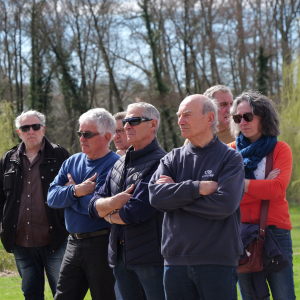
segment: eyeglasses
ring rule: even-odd
[[[29,125],[24,125],[19,127],[19,129],[23,132],[28,132],[30,129],[31,128],[35,131],[36,131],[40,130],[41,126],[44,126],[41,124],[33,124]]]
[[[92,138],[96,135],[98,135],[101,133],[84,132],[82,132],[78,131],[77,133],[79,138],[83,137],[82,136],[86,139],[88,139]]]
[[[239,123],[241,123],[242,118],[247,122],[251,122],[253,120],[254,116],[254,114],[250,112],[249,113],[245,113],[242,115],[236,114],[238,115],[233,115],[233,118],[234,122],[238,124]]]
[[[149,121],[154,119],[152,119],[141,117],[131,117],[133,118],[123,119],[122,122],[123,122],[123,126],[125,126],[127,122],[132,126],[134,126],[138,125],[142,122],[144,122]]]
[[[125,131],[123,128],[121,129],[119,129],[115,130],[115,133],[119,135],[123,134]]]

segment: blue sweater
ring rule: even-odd
[[[88,214],[88,205],[95,193],[77,198],[73,196],[73,185],[65,186],[68,181],[67,173],[71,174],[76,184],[79,184],[91,177],[96,173],[98,174],[96,181],[96,186],[95,191],[99,189],[104,183],[108,172],[119,158],[118,155],[111,151],[104,157],[94,160],[87,159],[86,153],[79,153],[74,155],[64,162],[58,174],[53,182],[50,186],[47,199],[48,205],[53,208],[65,208],[65,219],[68,232],[73,233],[81,233],[98,231],[104,228],[110,227],[110,224],[103,219],[91,219]]]
[[[238,152],[224,144],[217,137],[216,141],[203,148],[196,148],[190,143],[183,147],[173,150],[161,159],[159,167],[152,177],[149,185],[150,197],[150,203],[155,207],[165,213],[163,224],[162,251],[165,261],[165,265],[193,265],[212,264],[232,266],[237,266],[239,257],[242,253],[243,247],[240,235],[241,218],[239,205],[244,193],[244,170],[242,157]],[[219,186],[216,192],[208,196],[199,195],[199,181],[217,181]],[[174,184],[155,184],[162,174],[172,177]]]

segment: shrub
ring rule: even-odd
[[[296,58],[291,65],[284,65],[283,74],[283,83],[282,98],[280,104],[280,124],[281,134],[279,139],[286,142],[291,147],[293,155],[293,170],[291,180],[287,192],[287,198],[289,202],[300,202],[300,116],[300,57]]]

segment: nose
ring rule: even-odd
[[[85,140],[84,135],[83,135],[80,137],[80,141],[85,141],[86,139]]]
[[[130,129],[131,128],[131,124],[130,126],[129,122],[126,122],[125,126],[124,127],[125,131],[126,129]]]
[[[226,112],[229,113],[230,113],[230,109],[231,107],[232,106],[228,105],[226,107]]]
[[[29,131],[30,133],[34,133],[34,131],[32,127],[30,127]]]
[[[246,122],[244,118],[242,118],[240,124],[243,125],[249,123],[247,122]]]
[[[179,116],[178,119],[178,125],[183,125],[185,122],[184,118],[182,117],[184,116]]]

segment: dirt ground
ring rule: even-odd
[[[5,271],[0,272],[0,277],[9,277],[18,276],[20,275],[16,272],[7,270],[3,270]]]

